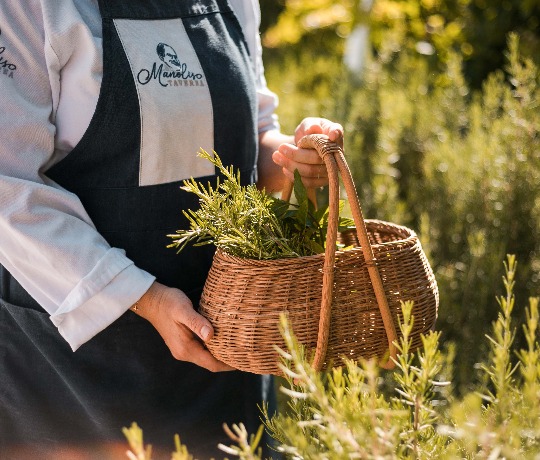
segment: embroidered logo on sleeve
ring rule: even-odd
[[[5,53],[6,49],[4,46],[0,46],[0,74],[8,77],[9,78],[14,78],[14,73],[17,68],[15,64],[7,59],[7,55]],[[0,37],[2,33],[0,28]]]
[[[190,70],[185,62],[181,62],[175,50],[170,46],[164,43],[159,43],[156,48],[156,52],[162,63],[154,62],[151,70],[146,69],[142,69],[138,72],[137,77],[138,82],[143,85],[147,84],[152,80],[158,80],[159,84],[164,87],[171,86],[205,86],[202,73],[194,72]]]

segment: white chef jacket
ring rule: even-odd
[[[61,334],[74,350],[112,323],[143,295],[155,279],[152,275],[136,267],[123,250],[111,247],[97,231],[78,198],[46,177],[44,173],[68,154],[77,145],[88,127],[98,99],[103,71],[101,18],[96,0],[0,0],[0,191],[0,262],[47,312]],[[264,76],[259,35],[260,9],[255,0],[229,0],[241,24],[255,69],[259,109],[258,125],[259,133],[279,128],[274,112],[278,99],[267,88]]]

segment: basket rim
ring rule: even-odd
[[[406,244],[419,244],[419,240],[415,231],[405,226],[394,223],[376,219],[365,219],[367,229],[376,225],[381,225],[388,228],[392,228],[409,235],[407,237],[386,242],[370,244],[373,250],[380,250],[397,245],[398,246]],[[249,261],[249,263],[262,263],[260,264],[282,261],[286,261],[290,263],[293,261],[301,261],[323,259],[324,261],[325,254],[323,253],[306,256],[290,257],[284,257],[273,259],[259,259],[237,256],[230,254],[223,249],[217,247],[216,254],[220,257],[234,261],[235,260]],[[338,256],[362,250],[360,245],[356,245],[346,250],[339,249],[335,251],[337,257]],[[349,227],[347,230],[354,231],[357,227]]]

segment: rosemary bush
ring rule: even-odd
[[[345,369],[335,369],[325,377],[312,371],[294,337],[285,326],[284,332],[289,351],[282,353],[288,385],[284,390],[290,397],[289,412],[273,418],[266,417],[266,427],[282,444],[281,450],[295,458],[316,459],[458,459],[537,459],[540,454],[540,374],[538,334],[538,298],[531,298],[523,330],[528,345],[514,354],[512,346],[516,332],[511,317],[515,302],[513,291],[516,271],[515,256],[509,256],[505,264],[506,274],[504,278],[505,294],[497,298],[500,308],[497,320],[493,323],[491,336],[487,336],[490,351],[480,367],[485,377],[484,382],[458,400],[451,392],[451,385],[445,376],[449,369],[448,360],[439,349],[439,333],[433,332],[423,338],[423,349],[414,354],[410,349],[409,334],[413,320],[410,304],[405,304],[396,370],[392,374],[395,384],[394,395],[382,393],[379,387],[380,374],[375,362],[346,362]]]
[[[499,262],[508,253],[515,253],[522,267],[516,279],[515,292],[521,297],[528,297],[540,280],[540,74],[532,60],[522,58],[518,52],[518,36],[509,37],[505,71],[494,72],[477,92],[470,89],[462,73],[462,56],[455,54],[448,57],[446,70],[442,72],[433,71],[427,57],[394,47],[391,43],[379,47],[360,80],[349,75],[343,67],[336,66],[334,57],[317,63],[317,69],[326,69],[326,75],[307,72],[300,57],[297,71],[292,64],[286,75],[270,61],[267,67],[269,85],[278,92],[284,104],[280,117],[285,126],[293,128],[292,120],[298,120],[310,110],[341,122],[345,129],[345,152],[366,216],[399,223],[415,229],[427,254],[439,285],[441,304],[438,326],[443,332],[442,340],[455,342],[460,360],[456,364],[456,387],[465,391],[474,365],[488,349],[482,338],[494,316],[491,300],[499,281]],[[525,309],[518,304],[516,315],[525,320]]]
[[[288,350],[280,350],[283,370],[286,376],[282,390],[288,397],[287,409],[271,418],[263,406],[263,425],[278,442],[278,450],[288,458],[312,460],[369,459],[377,460],[500,459],[538,459],[540,454],[540,346],[538,342],[539,298],[530,298],[526,321],[522,325],[526,346],[515,352],[513,344],[516,331],[512,318],[515,302],[514,290],[516,270],[515,256],[508,256],[505,264],[504,295],[497,297],[499,312],[490,335],[486,337],[489,350],[480,367],[484,378],[470,391],[458,398],[450,380],[454,354],[441,351],[439,344],[440,332],[432,332],[423,337],[423,348],[413,352],[409,338],[414,320],[411,303],[404,303],[400,328],[402,336],[398,344],[399,352],[394,371],[381,371],[374,360],[357,362],[344,359],[344,366],[325,373],[315,372],[310,366],[308,357],[288,326],[286,316],[282,316],[282,330]],[[230,446],[220,446],[225,453],[248,460],[261,458],[256,447],[262,432],[250,437],[242,424],[226,430],[234,443]],[[141,431],[137,426],[125,431],[131,446],[131,460],[150,460],[149,448],[143,444]],[[191,458],[177,437],[175,459],[187,460]]]

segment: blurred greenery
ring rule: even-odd
[[[520,305],[539,292],[540,266],[540,101],[538,61],[540,1],[444,0],[377,0],[372,4],[350,0],[284,0],[282,4],[261,0],[263,18],[271,4],[275,20],[266,22],[263,36],[267,80],[282,102],[278,112],[284,131],[291,132],[304,116],[320,115],[345,125],[345,150],[366,216],[404,224],[418,231],[439,283],[441,302],[438,328],[443,332],[441,340],[457,344],[456,385],[467,386],[471,380],[471,369],[485,350],[484,337],[496,315],[491,300],[496,294],[502,274],[499,262],[508,253],[516,254],[521,268],[515,291]],[[363,72],[351,72],[343,63],[347,39],[358,24],[368,24],[370,32]],[[509,30],[518,32],[509,39]]]
[[[521,53],[540,62],[540,0],[311,0],[261,0],[263,40],[269,57],[283,54],[299,56],[308,53],[324,54],[341,56],[344,52],[346,40],[361,23],[370,27],[370,45],[377,53],[383,46],[390,46],[393,51],[408,50],[424,55],[432,70],[442,70],[451,53],[460,53],[464,62],[464,73],[469,84],[477,89],[491,72],[504,66],[504,52],[507,34],[514,31],[521,36]]]

